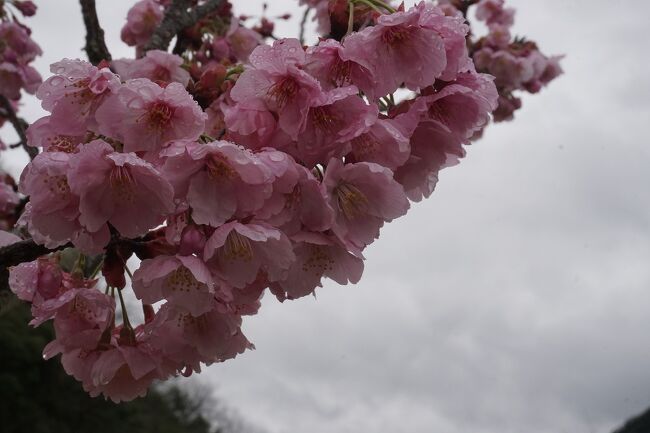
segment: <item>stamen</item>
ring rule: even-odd
[[[253,250],[249,239],[234,230],[229,233],[224,246],[220,251],[222,258],[231,262],[236,260],[250,262],[253,258]]]
[[[176,292],[176,291],[190,293],[188,292],[199,290],[201,286],[201,283],[197,281],[191,271],[185,267],[181,266],[173,272],[167,276],[164,282],[164,287],[169,290]]]
[[[128,167],[120,166],[116,166],[111,171],[109,178],[109,184],[114,197],[121,201],[128,202],[133,202],[135,198],[135,194],[137,183],[133,177]]]
[[[328,249],[324,246],[320,245],[311,245],[309,257],[303,264],[302,268],[303,272],[312,273],[317,276],[321,276],[327,271],[331,271],[333,268],[334,261],[330,256]]]
[[[369,202],[365,195],[354,185],[347,183],[341,183],[336,189],[335,191],[337,198],[339,209],[348,220],[354,219],[367,213]]]
[[[174,108],[162,101],[156,101],[150,105],[141,118],[145,119],[146,124],[149,129],[159,132],[165,129],[170,123],[174,115]]]
[[[309,112],[309,116],[311,121],[315,127],[324,133],[332,133],[337,130],[341,120],[331,109],[331,106],[313,107]]]
[[[227,158],[221,155],[217,154],[213,154],[207,159],[206,164],[207,171],[211,178],[217,181],[227,181],[232,180],[238,177],[238,173],[232,168]]]
[[[295,97],[299,90],[300,86],[293,77],[287,76],[281,79],[270,87],[268,91],[268,96],[275,101],[279,109],[283,108]]]
[[[411,32],[408,27],[400,26],[393,26],[385,29],[382,35],[382,41],[389,45],[396,45],[401,44],[408,40],[411,36]]]

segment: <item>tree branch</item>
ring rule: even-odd
[[[95,0],[80,0],[83,18],[86,29],[86,43],[85,50],[90,61],[93,65],[97,65],[103,60],[109,61],[113,59],[106,45],[104,37],[104,32],[99,22],[95,4]]]
[[[156,29],[149,42],[144,48],[144,52],[152,50],[167,50],[172,39],[182,31],[195,25],[202,18],[214,11],[222,4],[223,0],[208,0],[202,5],[195,7],[190,7],[190,0],[173,0],[166,13],[160,26]]]
[[[3,116],[11,123],[20,139],[20,143],[31,158],[34,159],[38,153],[38,149],[27,145],[26,128],[27,130],[28,125],[26,121],[18,117],[10,101],[4,96],[0,95],[0,107],[2,110]]]

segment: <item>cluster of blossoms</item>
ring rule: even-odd
[[[22,89],[28,93],[33,94],[42,82],[40,74],[30,65],[36,57],[42,54],[40,47],[31,39],[29,28],[19,22],[15,16],[10,21],[8,11],[3,8],[0,1],[0,94],[6,98],[13,101],[20,99]],[[25,16],[33,16],[37,7],[30,1],[22,1],[14,0],[6,3],[13,6]]]
[[[226,361],[253,347],[241,331],[242,316],[256,314],[267,289],[281,302],[311,295],[328,278],[340,284],[359,282],[363,269],[363,250],[378,238],[382,225],[406,214],[411,204],[432,195],[441,169],[458,163],[466,145],[488,122],[500,99],[492,76],[477,72],[467,47],[469,27],[462,15],[424,1],[408,9],[373,0],[345,3],[349,15],[342,19],[339,1],[327,2],[328,36],[308,48],[295,39],[281,39],[267,46],[262,39],[273,31],[269,24],[250,31],[227,5],[178,37],[179,55],[145,49],[169,2],[142,0],[131,10],[122,35],[142,56],[95,65],[67,58],[51,66],[52,75],[35,92],[48,114],[27,129],[28,145],[43,149],[23,171],[18,191],[29,198],[18,224],[38,243],[54,250],[66,249],[11,268],[10,287],[20,299],[31,302],[35,326],[52,319],[57,338],[44,349],[47,358],[60,354],[64,368],[91,393],[122,402],[144,394],[152,381],[200,371],[202,365]],[[144,323],[132,324],[122,295],[127,286],[127,274],[144,313]],[[0,246],[20,240],[0,231]],[[126,263],[135,255],[141,262],[133,273]],[[333,36],[342,21],[348,26],[341,36]],[[5,187],[17,206],[19,196]]]
[[[516,91],[525,91],[531,93],[537,93],[563,72],[560,63],[562,56],[556,56],[548,57],[539,51],[536,43],[522,38],[512,38],[511,33],[511,28],[514,23],[515,9],[504,7],[504,0],[483,0],[478,5],[476,13],[477,18],[487,24],[489,33],[472,44],[472,57],[477,70],[493,75],[499,94],[499,103],[498,108],[493,114],[495,121],[511,120],[515,111],[521,108],[521,99],[512,94]]]

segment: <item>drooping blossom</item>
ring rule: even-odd
[[[79,145],[85,142],[86,134],[74,135],[63,134],[57,131],[57,127],[51,116],[45,116],[33,123],[28,129],[26,133],[28,141],[28,145],[35,147],[40,147],[47,152],[56,152],[75,153]]]
[[[364,267],[362,258],[349,252],[337,238],[319,233],[301,232],[292,236],[296,258],[290,268],[286,278],[273,285],[272,290],[280,300],[289,299],[295,299],[312,294],[317,287],[322,287],[322,278],[329,278],[342,285],[350,283],[355,284],[360,280]]]
[[[133,60],[127,59],[122,59],[114,60],[112,64],[116,71],[124,81],[137,78],[145,78],[155,82],[169,83],[176,82],[186,87],[190,80],[190,73],[182,67],[183,63],[183,59],[176,55],[159,50],[149,50],[144,57]]]
[[[378,110],[376,106],[367,104],[357,96],[357,88],[353,86],[338,88],[323,94],[318,100],[314,101],[307,114],[304,129],[298,136],[296,157],[310,167],[318,163],[326,163],[331,157],[341,157],[350,151],[347,145],[350,141],[368,131],[371,126],[377,121]]]
[[[167,300],[169,304],[196,317],[211,311],[211,301],[214,297],[214,282],[210,272],[202,260],[194,256],[180,256],[160,256],[143,262],[140,268],[134,274],[133,284],[134,294],[146,304],[153,304],[162,300]]]
[[[306,55],[298,40],[292,39],[284,39],[275,42],[272,47],[264,45],[255,49],[249,59],[251,67],[241,75],[231,92],[232,99],[238,103],[258,98],[263,101],[268,111],[278,116],[278,126],[291,137],[295,139],[304,126],[309,108],[317,99],[320,95],[321,89],[317,80],[302,69],[306,59]]]
[[[273,193],[265,202],[263,207],[255,212],[256,219],[266,222],[288,234],[292,234],[304,229],[318,232],[328,230],[331,226],[334,214],[320,186],[320,182],[311,171],[299,164],[289,155],[273,149],[265,149],[257,154],[271,170],[275,178],[272,184]]]
[[[249,151],[229,142],[217,141],[211,143],[188,146],[186,152],[178,156],[168,158],[163,169],[167,178],[173,183],[177,197],[185,197],[192,210],[192,217],[195,222],[218,227],[234,216],[247,217],[260,208],[272,192],[270,184],[271,176],[266,166]]]
[[[244,224],[234,221],[225,224],[218,228],[206,242],[204,256],[214,273],[229,284],[235,287],[242,287],[256,280],[260,271],[264,272],[270,282],[277,281],[283,278],[291,264],[295,259],[290,242],[286,235],[277,229],[263,223],[254,223]]]
[[[21,88],[31,94],[35,93],[42,80],[40,74],[30,64],[36,57],[42,54],[40,47],[33,41],[25,28],[16,22],[4,21],[0,23],[0,94],[12,100],[19,100]]]
[[[89,253],[98,253],[109,240],[110,235],[107,227],[101,227],[95,230],[86,230],[79,221],[79,197],[71,191],[68,176],[70,168],[70,154],[61,152],[46,152],[38,155],[23,171],[19,188],[20,192],[30,198],[19,222],[27,226],[30,234],[35,241],[50,248],[56,248],[64,245],[71,241],[78,247]]]
[[[373,66],[376,84],[370,96],[379,97],[392,93],[403,85],[412,90],[431,85],[445,70],[447,63],[444,40],[438,31],[428,26],[430,14],[441,13],[434,9],[413,6],[409,10],[379,17],[376,25],[350,35],[345,39],[344,44],[351,57],[364,59]],[[427,55],[423,56],[424,51]]]
[[[148,43],[153,33],[162,21],[164,13],[160,3],[154,0],[139,0],[128,12],[127,17],[127,21],[121,31],[121,39],[127,44],[131,46],[142,47]]]
[[[124,236],[134,238],[143,235],[160,224],[168,214],[174,211],[172,187],[153,166],[132,153],[118,153],[108,144],[101,140],[96,140],[81,147],[79,153],[73,155],[70,162],[69,187],[79,198],[79,220],[87,230],[93,232],[99,230],[109,222]]]
[[[104,102],[106,97],[116,91],[121,86],[118,77],[107,68],[98,68],[85,61],[65,59],[51,65],[50,69],[55,75],[47,79],[39,88],[36,95],[42,102],[42,107],[51,113],[50,120],[51,127],[59,134],[77,136],[85,134],[87,130],[95,130],[97,126],[94,116],[99,106]]]
[[[346,246],[361,250],[374,241],[379,235],[379,231],[385,222],[389,222],[405,214],[409,208],[409,204],[403,189],[393,178],[392,171],[377,164],[363,162],[351,164],[343,164],[342,160],[332,159],[327,166],[323,181],[323,186],[331,207],[335,210],[336,216],[331,229]]]
[[[116,93],[106,100],[97,112],[98,130],[101,134],[123,142],[125,152],[133,152],[142,151],[157,152],[166,145],[175,140],[197,140],[204,130],[206,116],[182,85],[178,83],[172,83],[163,88],[144,77],[127,81]]]
[[[354,85],[372,99],[375,85],[375,72],[370,60],[364,56],[354,56],[353,48],[331,39],[321,40],[316,46],[310,48],[307,52],[306,70],[319,81],[323,90],[330,90],[337,87],[345,87]],[[354,43],[349,46],[354,47]]]

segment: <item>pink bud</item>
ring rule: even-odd
[[[187,255],[198,254],[203,251],[206,241],[205,233],[196,226],[192,224],[187,226],[182,232],[179,253],[181,255]]]

